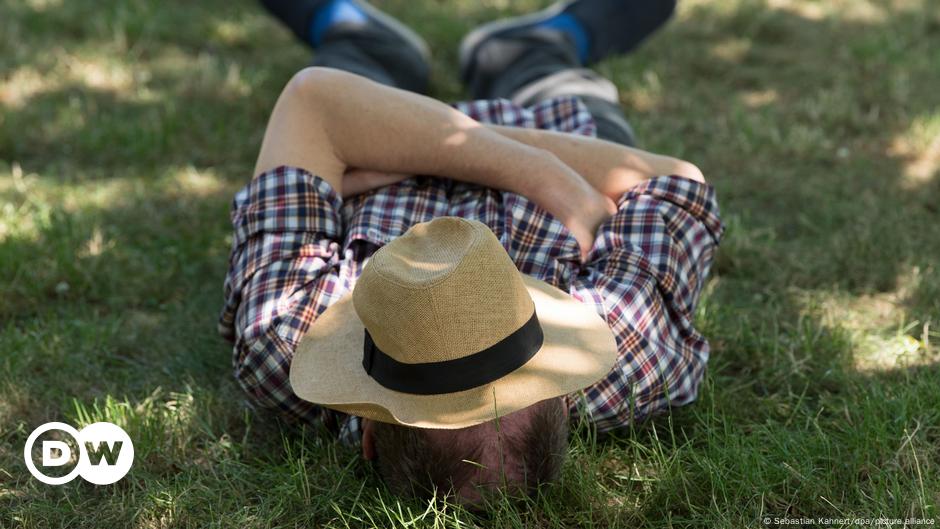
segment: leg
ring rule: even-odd
[[[428,46],[419,36],[396,20],[373,7],[363,0],[261,0],[262,4],[303,42],[313,47],[316,51],[312,65],[334,68],[358,74],[383,84],[421,93],[427,91],[430,71]]]
[[[629,51],[668,20],[674,8],[674,0],[577,0],[560,3],[538,13],[488,24],[469,34],[461,45],[461,70],[474,98],[508,97],[518,104],[527,105],[548,98],[563,95],[576,95],[581,97],[597,122],[598,137],[627,145],[634,145],[634,135],[620,107],[617,89],[612,83],[583,66],[601,59],[610,53]]]
[[[635,135],[625,116],[620,104],[618,90],[613,83],[592,70],[585,68],[561,67],[551,73],[547,73],[527,83],[512,87],[520,80],[526,78],[527,69],[523,67],[513,72],[507,72],[502,78],[510,89],[507,93],[510,99],[524,107],[554,97],[569,95],[577,95],[585,104],[595,121],[599,138],[629,146],[635,146]],[[541,67],[533,67],[537,72]]]
[[[618,92],[613,83],[591,70],[581,67],[570,47],[564,44],[527,39],[517,39],[512,43],[523,49],[507,65],[484,54],[490,53],[496,56],[509,57],[513,55],[502,52],[503,42],[494,40],[492,46],[482,45],[477,61],[478,65],[470,79],[471,91],[475,98],[489,99],[505,97],[520,105],[525,106],[553,97],[565,95],[577,95],[582,99],[596,122],[598,137],[632,147],[635,143],[634,131],[627,121],[620,106]]]

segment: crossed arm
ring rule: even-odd
[[[600,140],[553,132],[484,125],[440,102],[424,96],[380,85],[357,75],[324,68],[308,68],[295,75],[279,97],[267,127],[255,170],[255,175],[281,165],[299,166],[326,180],[340,194],[348,196],[403,179],[405,175],[420,174],[445,177],[522,194],[552,214],[569,228],[586,256],[598,226],[617,209],[612,199],[643,180],[662,174],[674,174],[701,181],[701,172],[690,163]]]

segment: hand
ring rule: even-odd
[[[546,151],[542,151],[522,167],[536,174],[535,185],[525,190],[524,195],[548,211],[566,226],[579,246],[581,262],[585,262],[593,246],[598,227],[618,210],[614,201],[597,190],[585,179],[553,154]]]
[[[347,198],[402,181],[412,176],[412,175],[401,173],[394,173],[364,169],[354,168],[350,168],[344,173],[342,181],[342,192],[343,198]]]
[[[564,218],[560,219],[567,227],[577,242],[580,250],[581,261],[585,262],[593,246],[599,226],[617,212],[617,207],[612,199],[591,188],[580,200],[573,200],[571,212]]]

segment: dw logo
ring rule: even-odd
[[[66,424],[58,422],[49,422],[35,429],[27,439],[24,449],[24,457],[26,465],[32,475],[44,483],[51,485],[58,485],[70,482],[79,475],[88,482],[100,485],[112,484],[125,476],[132,466],[134,455],[133,444],[125,431],[115,424],[104,422],[89,424],[80,431]],[[71,436],[74,442],[70,444],[62,440],[43,440],[41,446],[41,466],[47,468],[62,467],[72,463],[73,449],[77,447],[78,453],[77,462],[72,470],[61,476],[48,475],[39,470],[34,462],[33,446],[41,435],[52,430],[59,430]]]

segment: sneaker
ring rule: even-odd
[[[631,50],[665,23],[673,13],[676,0],[570,0],[557,3],[543,10],[527,15],[495,21],[479,27],[464,37],[460,47],[460,71],[465,80],[470,78],[478,60],[480,48],[487,47],[487,56],[500,56],[490,48],[505,46],[508,52],[513,46],[503,43],[521,39],[527,39],[568,46],[575,53],[580,67],[593,64],[614,53],[624,53]]]
[[[392,78],[390,82],[396,86],[422,93],[426,90],[429,78],[431,53],[428,45],[419,35],[399,21],[363,0],[327,0],[315,13],[310,21],[307,35],[308,41],[315,49],[331,46],[341,49],[351,45],[369,57],[367,61],[382,66]],[[347,65],[341,69],[354,70]],[[336,56],[343,56],[341,50]]]
[[[311,44],[315,47],[326,38],[335,33],[362,29],[369,25],[383,32],[391,33],[416,51],[426,60],[430,60],[430,49],[425,40],[412,30],[394,18],[362,0],[332,0],[321,7],[313,18],[310,32]]]
[[[459,66],[461,76],[465,81],[469,81],[479,59],[481,47],[487,46],[487,57],[497,58],[506,65],[511,64],[516,56],[521,55],[523,50],[519,43],[525,41],[529,45],[535,45],[540,43],[551,44],[571,49],[583,65],[586,53],[582,56],[580,49],[589,47],[586,31],[578,29],[579,24],[564,10],[577,1],[559,2],[541,11],[517,17],[493,21],[476,28],[464,37],[459,48]]]

